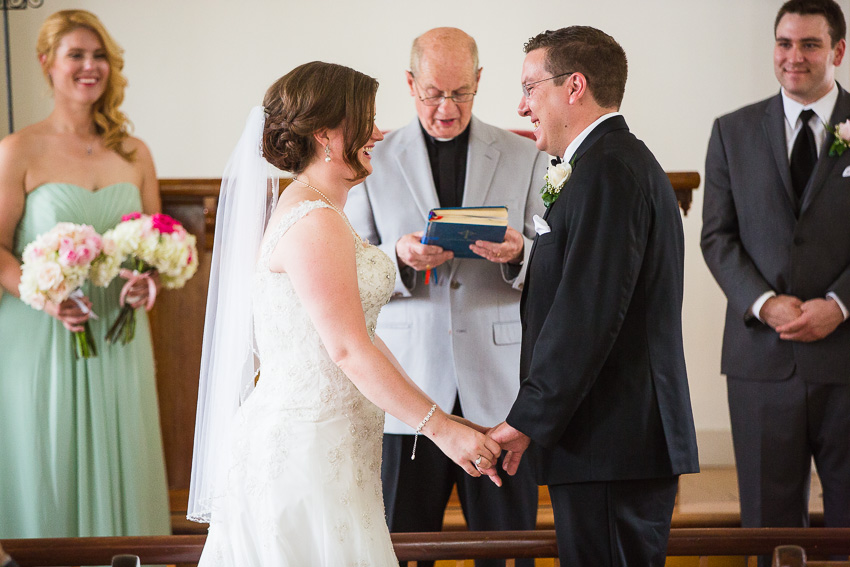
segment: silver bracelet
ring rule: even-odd
[[[417,427],[415,431],[414,443],[412,451],[411,460],[415,460],[415,454],[418,438],[422,430],[434,413],[438,405],[433,404],[427,414]]]

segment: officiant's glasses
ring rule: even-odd
[[[418,96],[419,100],[426,106],[440,106],[444,100],[451,100],[457,104],[471,102],[478,91],[473,92],[462,92],[449,95],[443,94],[427,97]],[[421,93],[423,90],[416,80],[412,72],[410,72],[418,91]]]
[[[528,83],[522,84],[522,93],[525,98],[529,98],[533,89],[533,86],[539,83],[551,80],[573,74],[575,72],[567,72],[555,76]]]

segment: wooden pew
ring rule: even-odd
[[[182,526],[181,530],[191,531],[198,529],[180,518],[180,511],[185,511],[191,472],[197,390],[206,300],[220,179],[208,178],[204,179],[161,179],[160,184],[164,212],[179,220],[197,238],[200,257],[198,273],[183,289],[161,293],[150,315],[157,372],[157,384],[169,488],[176,522]],[[669,176],[684,214],[688,212],[692,199],[692,192],[701,184],[698,172],[668,172]]]
[[[192,565],[198,561],[206,536],[185,536],[32,539],[3,540],[3,547],[23,567],[57,567],[65,565],[108,565],[112,556],[124,553],[138,555],[144,564],[159,563]],[[777,546],[800,545],[811,555],[850,555],[850,528],[785,528],[733,529],[671,529],[667,552],[669,557],[699,557],[771,555]],[[457,560],[512,557],[517,558],[557,558],[555,534],[551,529],[527,532],[448,532],[392,534],[395,551],[400,561],[433,560]]]

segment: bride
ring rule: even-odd
[[[374,331],[379,310],[389,299],[395,278],[395,264],[382,251],[361,241],[343,213],[348,190],[371,173],[371,152],[383,136],[374,124],[376,80],[344,66],[312,61],[293,70],[269,87],[262,108],[254,109],[223,177],[205,332],[189,513],[190,519],[211,522],[200,565],[370,567],[397,565],[385,519],[380,482],[381,444],[385,410],[432,439],[441,450],[473,476],[489,473],[493,482],[500,483],[493,466],[501,449],[476,426],[442,412],[408,377]],[[275,169],[291,172],[295,177],[278,199]]]

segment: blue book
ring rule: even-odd
[[[482,258],[469,250],[469,245],[478,240],[483,240],[493,242],[503,242],[508,224],[508,212],[506,206],[493,206],[491,207],[467,207],[437,208],[430,211],[421,242],[425,244],[435,245],[454,252],[456,258]]]

